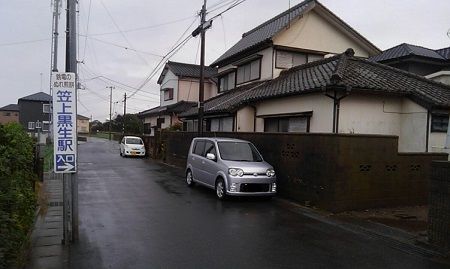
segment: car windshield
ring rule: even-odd
[[[220,155],[223,160],[236,161],[257,162],[261,162],[262,158],[256,149],[251,143],[245,142],[234,142],[230,141],[228,142],[218,142],[218,144]]]
[[[126,144],[133,144],[142,145],[143,143],[143,141],[139,138],[126,138]]]

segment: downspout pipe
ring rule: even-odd
[[[345,94],[344,94],[340,96],[338,94],[338,89],[333,89],[333,95],[327,93],[326,88],[323,89],[325,96],[329,97],[329,98],[333,99],[333,133],[338,133],[339,127],[339,122],[340,106],[340,102],[341,100],[349,95],[351,91],[351,87],[349,86],[345,88]]]
[[[426,147],[425,152],[429,152],[429,142],[430,126],[430,121],[431,113],[430,109],[427,110],[427,114],[426,131]]]

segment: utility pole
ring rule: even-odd
[[[116,87],[112,86],[109,86],[105,87],[110,89],[110,104],[109,121],[109,140],[111,140],[111,135],[112,113],[112,90]]]
[[[124,106],[123,110],[124,108],[123,115],[123,127],[122,134],[125,135],[126,120],[125,115],[126,117],[126,104],[127,96],[125,92],[124,94]]]
[[[198,135],[202,137],[203,131],[203,125],[204,103],[204,75],[205,41],[205,34],[207,27],[205,27],[206,15],[206,0],[204,0],[200,15],[201,15],[201,19],[200,26],[191,34],[194,36],[198,35],[198,31],[200,31],[201,41],[201,45],[200,68],[200,78],[199,93],[198,116]]]
[[[71,241],[78,241],[78,188],[77,173],[71,173],[69,174],[63,174],[64,218],[65,234],[64,241],[67,245]],[[76,22],[76,10],[77,0],[67,0],[66,34],[66,60],[65,71],[75,73],[75,85],[78,83],[77,72],[77,51],[76,46],[77,42],[76,37],[77,37]],[[75,94],[74,111],[77,111],[77,95],[78,97],[77,87],[75,86]],[[75,114],[74,125],[73,127],[76,131],[76,112]],[[75,139],[75,147],[77,152],[77,139]],[[77,159],[74,166],[77,166],[78,161]],[[56,68],[55,64],[54,68]]]

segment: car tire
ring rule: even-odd
[[[216,181],[215,192],[216,190],[216,195],[217,199],[221,200],[225,200],[226,198],[226,188],[224,180],[221,178],[220,178]]]
[[[120,149],[120,153],[119,153],[122,158],[123,156],[122,151]]]
[[[188,187],[192,187],[195,185],[195,181],[194,183],[193,178],[191,170],[188,170],[186,174],[186,183]]]

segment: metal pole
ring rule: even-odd
[[[123,120],[123,132],[122,130],[123,135],[125,135],[125,131],[126,123],[125,124],[126,118],[125,119],[126,113],[126,104],[127,96],[125,92],[124,97],[124,105]]]
[[[203,125],[204,103],[204,72],[205,50],[205,35],[206,29],[204,29],[204,26],[206,14],[206,0],[204,0],[204,3],[202,7],[201,14],[201,47],[200,68],[200,75],[199,96],[199,101],[198,122],[198,134],[200,137],[203,133]]]
[[[109,121],[109,140],[111,140],[111,130],[112,114],[112,91],[114,87],[112,86],[109,86],[105,87],[110,89],[110,104]]]

